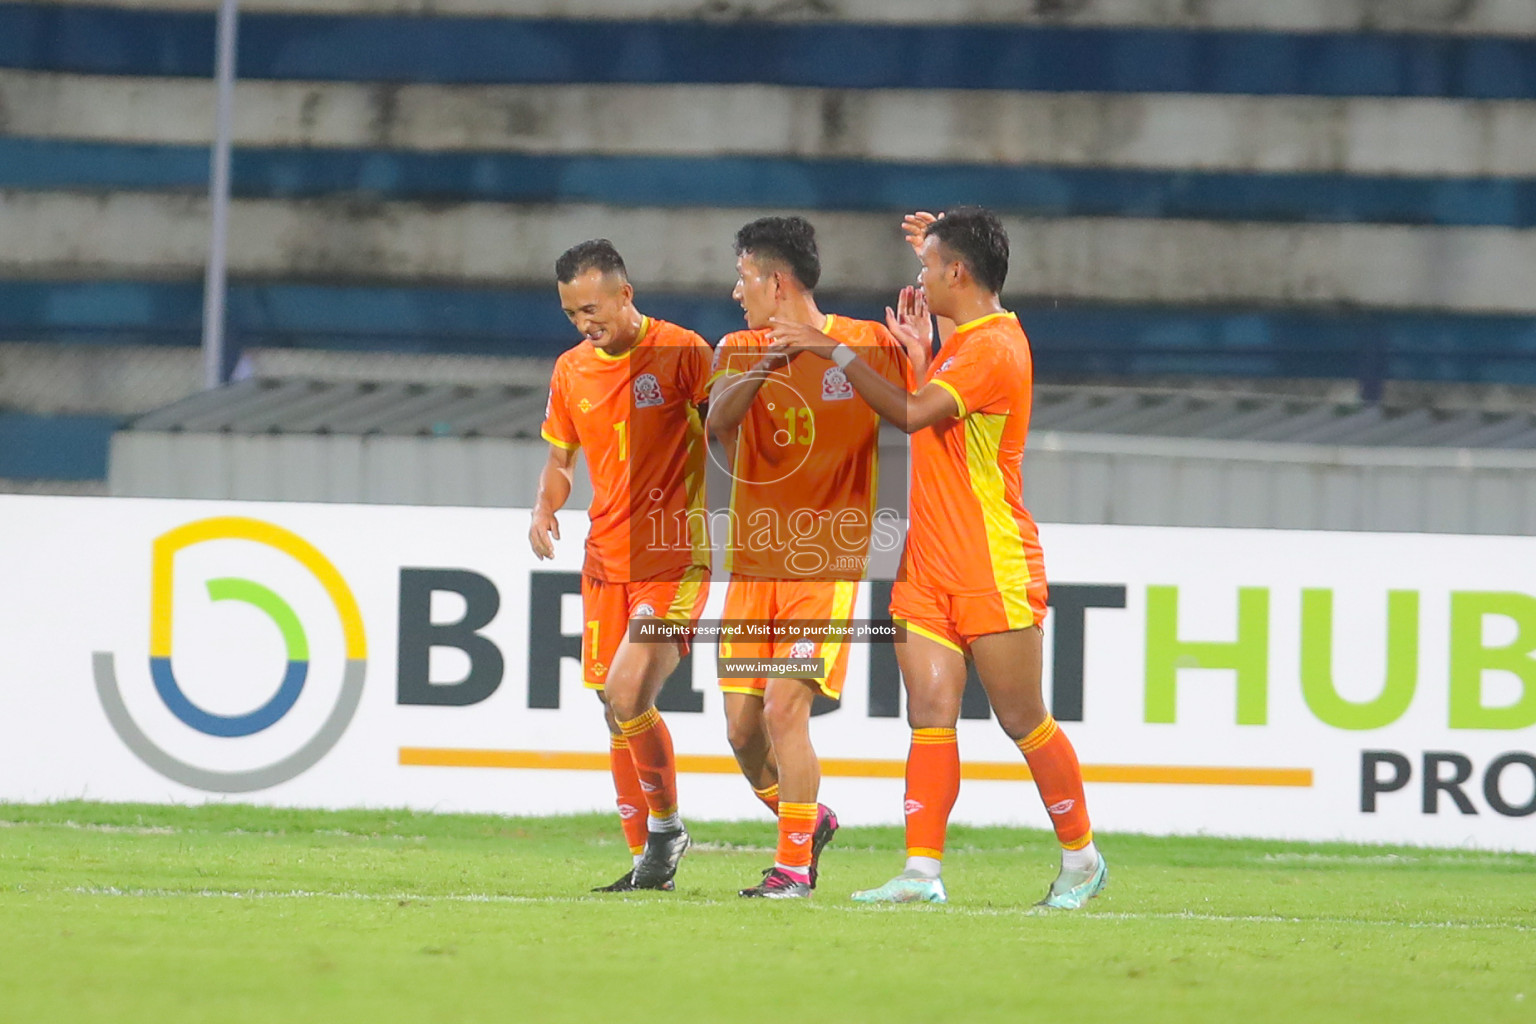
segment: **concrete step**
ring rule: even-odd
[[[253,377],[297,378],[330,381],[404,382],[428,384],[499,385],[547,387],[556,361],[552,359],[403,354],[372,352],[338,352],[298,349],[255,349],[246,350],[236,371],[236,378]]]
[[[192,394],[202,387],[202,356],[196,348],[60,344],[0,343],[0,408],[35,415],[113,414],[132,415],[158,408]]]
[[[107,496],[109,491],[106,479],[76,480],[23,479],[0,478],[0,494],[76,496]]]

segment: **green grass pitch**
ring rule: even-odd
[[[946,871],[949,906],[861,907],[846,900],[851,889],[879,883],[901,867],[899,829],[846,827],[824,857],[822,885],[812,902],[743,901],[734,894],[770,863],[768,822],[691,824],[698,847],[685,858],[675,894],[589,895],[587,889],[619,875],[628,859],[611,816],[520,819],[375,811],[327,813],[226,805],[193,808],[74,803],[37,806],[0,804],[0,1022],[553,1022],[643,1022],[1235,1021],[1536,1021],[1536,857],[1473,852],[1102,834],[1111,867],[1110,889],[1081,913],[1031,911],[1053,875],[1056,855],[1048,834],[1017,829],[953,829]]]

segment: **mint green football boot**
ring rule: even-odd
[[[1101,853],[1097,865],[1092,872],[1061,871],[1045,897],[1036,905],[1040,907],[1070,910],[1081,909],[1088,901],[1101,893],[1107,885],[1107,863]]]
[[[941,878],[927,876],[911,871],[905,871],[879,887],[852,893],[852,901],[864,903],[947,903],[947,893]]]

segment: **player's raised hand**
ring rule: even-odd
[[[906,215],[903,220],[902,228],[905,238],[915,251],[920,251],[929,225],[941,218],[942,214],[936,215],[926,211],[916,211]]]
[[[931,358],[934,334],[933,321],[923,291],[915,286],[907,286],[901,290],[896,308],[886,307],[886,325],[891,332],[907,351],[909,357],[920,372]]]
[[[769,333],[774,342],[768,349],[769,353],[790,355],[804,351],[829,359],[838,341],[805,323],[771,317]]]
[[[553,540],[560,540],[558,521],[554,513],[537,508],[533,511],[529,539],[534,554],[541,560],[553,559],[554,553]]]

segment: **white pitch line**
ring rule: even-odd
[[[436,894],[337,892],[302,890],[218,890],[124,889],[109,887],[74,887],[65,891],[80,895],[159,899],[194,898],[245,900],[324,899],[370,902],[449,902],[518,905],[545,904],[557,905],[611,903],[607,898],[592,896],[560,896],[538,897],[491,893]],[[1536,926],[1510,922],[1435,920],[1407,921],[1337,917],[1305,917],[1274,915],[1230,915],[1188,912],[1149,912],[1093,911],[1074,916],[1074,920],[1126,922],[1147,921],[1191,922],[1196,923],[1361,926],[1456,931],[1493,931],[1536,932]],[[1060,917],[1062,913],[1030,907],[1016,908],[945,906],[922,905],[924,912],[977,917],[1039,916]],[[895,906],[805,903],[807,911],[856,913],[899,912],[908,908]],[[696,906],[728,901],[677,898],[666,901]]]

